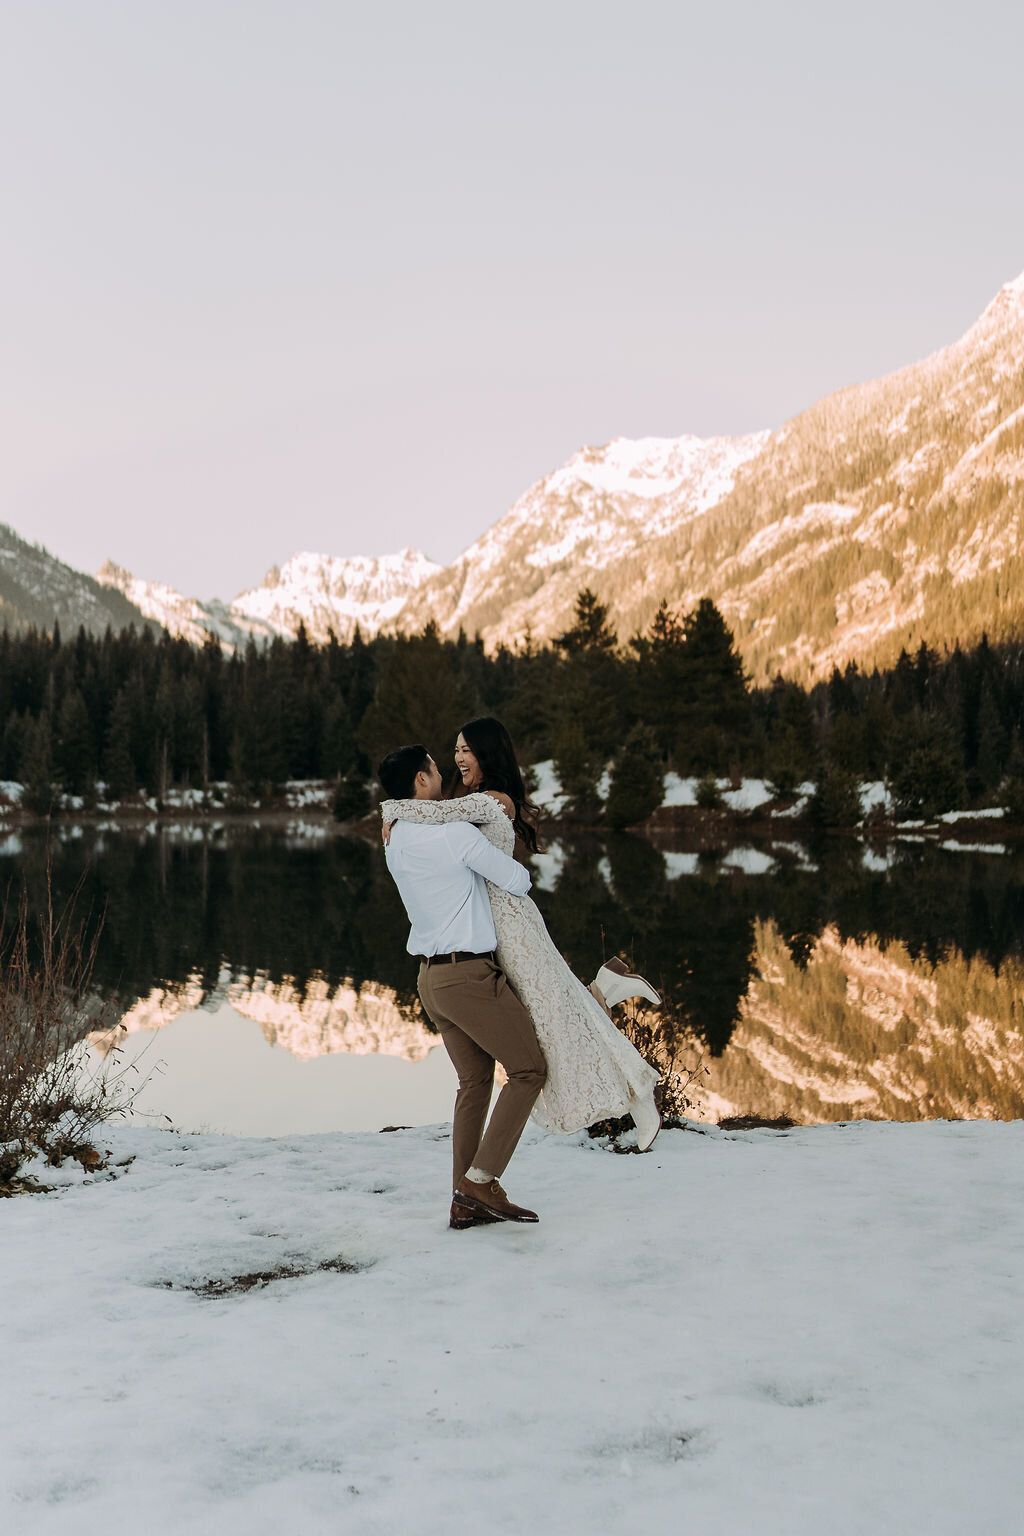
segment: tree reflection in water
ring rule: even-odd
[[[683,857],[688,871],[674,877],[660,849],[634,835],[566,839],[554,888],[534,890],[556,943],[576,973],[587,980],[606,956],[621,950],[660,988],[673,1028],[700,1041],[715,1067],[717,1083],[739,1091],[735,1053],[784,1047],[814,1068],[814,1039],[866,1070],[870,1058],[919,1051],[921,1061],[901,1088],[837,1098],[810,1095],[807,1117],[839,1117],[839,1111],[899,1113],[900,1093],[941,1104],[960,1103],[952,1081],[938,1096],[922,1032],[940,1027],[918,1001],[936,975],[943,1040],[987,1012],[1013,1011],[1024,921],[1024,860],[1021,856],[953,853],[932,844],[901,844],[867,862],[858,839],[832,838],[809,850],[788,843],[748,860],[760,873],[744,873],[728,850]],[[388,988],[404,1018],[419,1017],[414,961],[405,952],[407,921],[377,843],[327,830],[323,836],[300,836],[238,824],[217,830],[179,827],[146,832],[64,828],[50,840],[56,900],[65,899],[84,872],[83,904],[106,916],[94,979],[104,996],[126,1009],[158,987],[212,994],[223,980],[289,982],[300,998],[308,985]],[[30,831],[0,846],[0,877],[28,883],[31,905],[42,910],[47,858],[46,836]],[[903,1014],[890,1018],[904,982],[893,978],[889,1001],[858,972],[857,945],[877,969],[890,957],[910,979]],[[1014,1113],[1015,1069],[997,1094],[978,1079],[973,1090],[990,1113]],[[943,1062],[946,1077],[971,1077],[955,1050]],[[785,1110],[775,1090],[744,1109]],[[1017,1014],[991,1024],[1011,1031],[1003,1047],[1012,1057]],[[788,1038],[798,1022],[803,1045]]]
[[[82,831],[82,835],[50,843],[56,899],[64,900],[84,873],[82,906],[105,920],[94,979],[104,994],[128,1006],[156,986],[168,988],[198,980],[206,993],[215,990],[225,969],[235,981],[261,975],[273,982],[291,981],[300,994],[312,977],[332,985],[378,981],[393,989],[403,1007],[416,1010],[415,975],[405,948],[407,927],[402,906],[377,848],[361,839],[336,836],[314,839],[240,825],[204,835],[200,829],[168,828],[152,833]],[[20,851],[3,859],[2,877],[27,880],[31,905],[39,910],[45,890],[47,851],[43,835],[23,835]]]

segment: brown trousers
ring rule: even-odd
[[[420,966],[417,986],[424,1008],[439,1032],[458,1075],[459,1083],[453,1118],[453,1184],[457,1184],[473,1164],[500,1178],[514,1151],[548,1072],[531,1019],[498,965],[487,958]],[[492,1092],[496,1059],[505,1069],[508,1079],[499,1096],[485,1133],[484,1126]]]

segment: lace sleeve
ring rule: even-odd
[[[445,801],[436,801],[413,799],[391,799],[381,802],[381,814],[383,821],[389,823],[397,820],[418,821],[433,824],[460,822],[470,822],[477,825],[503,823],[509,819],[499,803],[483,792]]]

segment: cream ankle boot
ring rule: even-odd
[[[648,981],[638,974],[630,972],[624,962],[616,956],[600,967],[592,986],[598,988],[609,1008],[632,997],[641,997],[657,1007],[662,999]]]

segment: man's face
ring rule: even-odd
[[[416,798],[438,800],[442,798],[443,790],[443,781],[441,773],[432,757],[428,757],[428,769],[420,771],[416,777]]]

